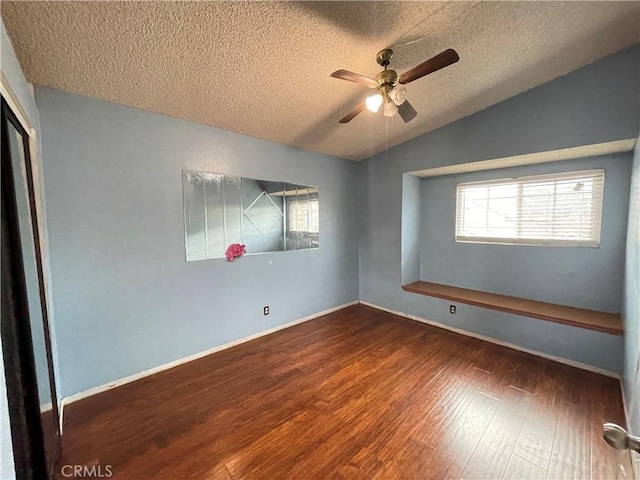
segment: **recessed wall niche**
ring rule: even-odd
[[[228,244],[239,243],[246,245],[247,254],[319,248],[319,191],[317,186],[301,185],[279,181],[270,181],[205,172],[183,170],[182,174],[183,186],[186,261],[193,261],[214,258],[224,258]]]

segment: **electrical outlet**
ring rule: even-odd
[[[265,316],[269,315],[269,306],[264,306],[263,308],[263,312]]]
[[[451,314],[456,314],[456,306],[454,305],[450,305],[450,306],[449,310]]]

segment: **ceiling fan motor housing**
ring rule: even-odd
[[[396,70],[384,70],[376,75],[376,80],[378,83],[378,88],[385,101],[389,101],[389,94],[395,86],[397,82],[398,76]]]

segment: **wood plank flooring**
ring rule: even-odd
[[[601,423],[609,420],[624,425],[619,381],[357,305],[66,406],[61,465],[109,466],[114,478],[129,479],[458,479],[631,479],[629,455],[610,449],[601,438]]]

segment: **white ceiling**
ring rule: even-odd
[[[28,2],[2,0],[1,15],[29,82],[164,114],[292,146],[358,160],[400,143],[513,96],[640,41],[640,2],[143,2]],[[366,111],[346,125],[337,122],[372,91],[352,83],[330,78],[329,73],[342,68],[373,77],[381,69],[375,62],[376,51],[389,46],[396,47],[392,65],[399,73],[450,47],[460,54],[460,62],[407,85],[408,97],[419,115],[408,125],[395,116],[389,125],[386,141],[384,116]]]

